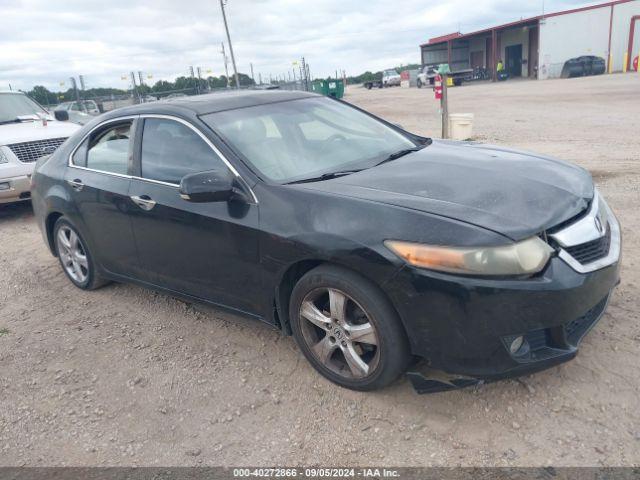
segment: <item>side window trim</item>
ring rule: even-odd
[[[136,125],[138,117],[137,115],[125,116],[107,120],[99,124],[94,127],[82,137],[82,139],[70,153],[68,158],[67,167],[78,169],[124,178],[131,178],[131,165],[132,141],[129,145],[129,151],[128,174],[123,174],[95,169],[84,166],[75,165],[73,162],[73,158],[77,150],[81,148],[93,133],[113,123],[119,123],[128,120],[132,122],[131,128],[135,133],[136,129]],[[88,149],[86,149],[85,156],[88,152]],[[85,166],[86,164],[86,156],[85,158]]]
[[[141,177],[141,168],[140,164],[142,143],[143,120],[147,118],[156,118],[176,121],[184,125],[196,133],[220,159],[249,192],[255,205],[259,203],[257,197],[247,181],[240,175],[236,168],[232,165],[224,154],[216,147],[214,143],[195,126],[191,123],[177,116],[162,114],[143,114],[139,115],[131,115],[113,118],[100,123],[87,132],[75,148],[70,152],[67,163],[68,167],[95,172],[103,174],[132,179],[133,178],[147,182],[155,183],[173,187],[177,189],[179,185]],[[76,165],[73,162],[73,157],[76,152],[92,133],[110,124],[120,122],[126,120],[132,120],[133,140],[130,144],[130,150],[129,173],[125,175],[117,173],[103,171]]]
[[[254,204],[258,205],[258,200],[253,190],[221,151],[217,148],[213,142],[202,133],[202,131],[191,123],[179,117],[163,114],[141,114],[138,119],[143,120],[148,118],[159,119],[163,119],[175,121],[187,127],[199,136],[216,155],[220,158],[227,168],[231,171],[238,181],[240,181],[250,193],[253,200]],[[176,188],[180,188],[178,184],[164,182],[157,180],[149,179],[141,177],[141,161],[142,139],[142,134],[140,134],[139,146],[137,143],[135,152],[136,158],[135,163],[138,175],[134,175],[134,178],[148,182],[156,183]],[[138,130],[143,131],[143,126],[140,126]],[[136,143],[138,140],[138,136],[136,133]],[[143,125],[142,120],[139,125]]]

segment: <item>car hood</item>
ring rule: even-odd
[[[47,126],[43,126],[42,121],[32,121],[0,125],[0,145],[11,145],[11,144],[49,139],[54,138],[67,138],[77,131],[81,126],[70,122],[63,122],[52,120],[48,120]]]
[[[496,232],[516,241],[538,233],[572,218],[587,208],[594,194],[592,178],[586,170],[562,161],[535,154],[490,145],[434,140],[430,146],[385,164],[331,180],[299,185],[304,187],[416,210],[458,220]]]

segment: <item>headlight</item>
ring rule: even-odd
[[[2,147],[0,147],[0,164],[8,163],[8,159],[4,153],[2,149]]]
[[[539,237],[532,237],[526,240],[509,245],[494,247],[454,247],[434,246],[400,241],[388,240],[384,242],[385,246],[408,263],[417,267],[452,273],[474,275],[517,275],[534,274],[543,269],[554,250]]]

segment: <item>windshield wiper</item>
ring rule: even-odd
[[[422,146],[417,146],[412,148],[404,149],[391,154],[383,160],[377,164],[376,165],[376,166],[389,162],[411,153],[418,151],[425,147],[427,145],[420,145]]]
[[[23,121],[19,118],[15,118],[11,120],[8,120],[0,121],[0,125],[8,124],[13,123],[19,123]]]
[[[19,116],[15,118],[10,120],[0,121],[0,125],[13,123],[17,123],[37,121],[39,117],[35,115],[31,116],[25,116],[27,115],[23,116]]]
[[[303,179],[284,183],[286,184],[290,184],[307,183],[327,180],[336,178],[358,172],[362,171],[362,169],[353,169],[351,170],[345,170],[333,172],[325,173],[319,176],[307,178]]]

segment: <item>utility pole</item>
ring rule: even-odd
[[[83,94],[79,97],[83,99],[84,99],[84,94],[85,86],[84,77],[83,75],[79,75],[80,88]],[[87,109],[85,104],[83,103],[85,102],[81,102],[79,106],[81,110],[87,113]]]
[[[137,90],[136,80],[135,78],[135,74],[132,70],[132,72],[130,72],[130,76],[132,83],[132,93],[133,97],[138,99],[138,101],[140,100],[139,97]],[[75,84],[75,83],[72,78],[72,83]]]
[[[201,67],[198,66],[197,68],[198,86],[198,93],[201,93]]]
[[[250,62],[251,77],[255,85],[254,71],[253,68],[253,64],[251,63]]]
[[[228,62],[225,51],[224,43],[222,41],[221,43],[221,53],[223,56],[224,63],[225,69],[225,73],[227,81],[227,88],[231,87],[230,86],[230,81],[228,69]]]
[[[262,85],[262,80],[261,73],[257,74],[259,75],[259,84]]]
[[[220,4],[227,38],[229,44],[229,48],[233,66],[235,79],[236,83],[236,89],[240,88],[238,72],[237,71],[235,59],[233,50],[229,31],[226,16],[224,5],[224,0],[220,0]]]
[[[195,81],[195,77],[194,70],[193,66],[189,66],[189,68],[190,78]],[[195,93],[198,94],[198,92],[199,86],[196,85],[195,89]],[[192,83],[193,85],[193,82]]]
[[[72,88],[74,89],[74,93],[79,107],[81,105],[79,92],[78,89],[76,81],[74,77],[70,77],[70,82],[71,80]]]
[[[449,118],[448,107],[447,84],[447,79],[448,77],[446,73],[441,74],[442,80],[442,95],[441,99],[442,121],[442,139],[449,139]]]
[[[302,58],[302,62],[301,67],[303,75],[304,81],[304,87],[305,91],[309,91],[309,83],[310,77],[309,66],[306,62],[305,58],[303,56]]]

